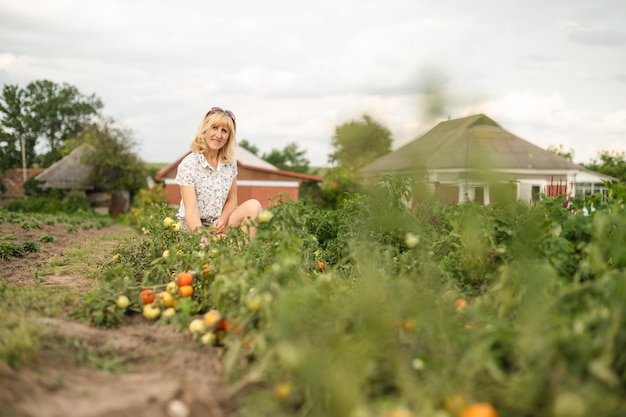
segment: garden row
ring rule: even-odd
[[[73,234],[78,232],[80,228],[87,230],[95,227],[100,228],[108,226],[112,224],[111,218],[84,213],[75,213],[71,215],[59,215],[32,213],[27,214],[21,211],[11,211],[3,209],[0,212],[0,224],[17,224],[22,231],[35,230],[41,230],[46,226],[52,226],[56,224],[66,224],[66,229],[67,233]],[[29,253],[41,251],[38,243],[31,239],[22,240],[14,233],[3,233],[0,237],[0,260],[9,260],[15,257],[22,257]],[[54,243],[56,238],[53,234],[42,231],[39,235],[37,240],[42,243]]]
[[[220,349],[232,392],[242,394],[240,415],[313,416],[577,416],[590,415],[617,416],[626,414],[625,394],[626,372],[626,309],[622,306],[626,295],[626,214],[622,199],[545,199],[535,207],[513,204],[506,206],[450,205],[426,200],[409,209],[401,203],[405,183],[391,183],[347,200],[342,210],[323,211],[306,201],[281,203],[264,212],[258,223],[258,236],[250,243],[237,231],[203,249],[199,236],[181,235],[166,205],[147,205],[128,216],[143,234],[119,245],[112,260],[103,268],[101,289],[91,293],[82,313],[98,326],[116,326],[132,313],[175,326],[200,342]],[[191,291],[181,292],[181,277],[190,277]],[[128,303],[116,304],[120,296],[127,297]]]

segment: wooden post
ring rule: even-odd
[[[21,134],[21,145],[22,161],[23,179],[23,183],[26,182],[27,178],[26,154],[25,151],[25,139],[24,134]]]

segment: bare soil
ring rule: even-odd
[[[171,326],[153,324],[136,315],[120,327],[113,329],[101,329],[64,319],[41,317],[34,320],[49,329],[61,339],[97,349],[112,349],[117,357],[125,358],[122,372],[117,373],[79,365],[68,357],[52,351],[45,351],[31,362],[16,370],[0,364],[0,416],[65,417],[106,417],[110,416],[155,417],[183,417],[187,416],[228,417],[235,414],[235,401],[228,398],[219,361],[220,348],[198,346],[188,335]],[[48,276],[35,278],[35,271],[51,258],[63,257],[69,249],[91,240],[98,240],[103,258],[109,258],[117,241],[106,237],[113,232],[124,230],[124,226],[116,225],[99,229],[80,230],[73,234],[67,232],[67,225],[59,224],[38,229],[24,230],[17,224],[0,224],[0,236],[15,235],[17,243],[32,240],[40,244],[40,251],[9,260],[0,260],[0,282],[9,282],[15,285],[50,285],[76,287],[88,290],[94,284],[93,280],[79,276]],[[54,243],[40,243],[39,236],[47,232],[55,237]]]

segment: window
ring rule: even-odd
[[[541,187],[537,185],[533,185],[531,191],[532,202],[536,202],[540,200],[541,188]]]
[[[474,190],[474,201],[478,204],[483,205],[485,200],[485,191],[484,187],[475,187]]]

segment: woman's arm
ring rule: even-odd
[[[195,231],[201,224],[198,204],[196,195],[195,191],[195,187],[191,186],[181,186],[181,194],[185,210],[185,220],[190,231]]]
[[[233,178],[233,180],[226,200],[220,216],[214,223],[214,225],[217,229],[217,233],[222,233],[228,224],[230,216],[237,207],[237,187],[236,178]]]

